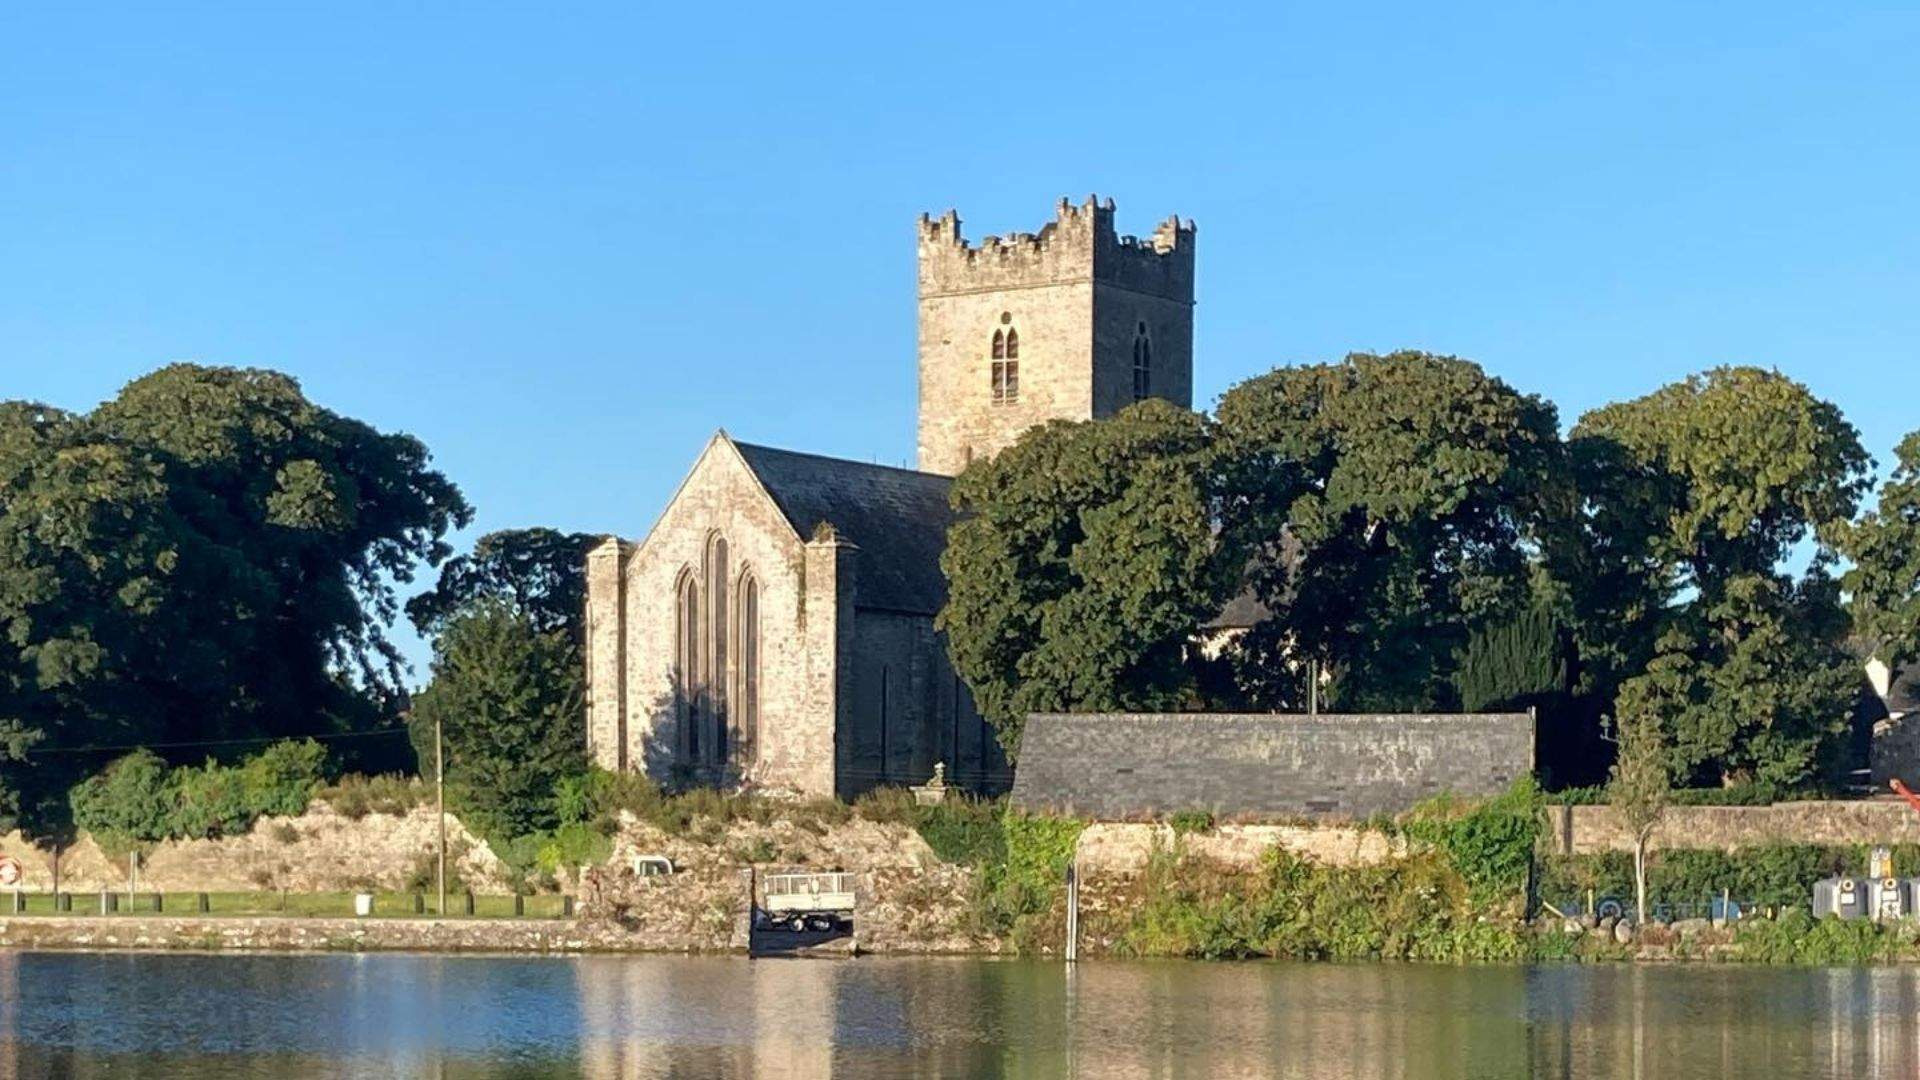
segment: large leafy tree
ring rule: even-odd
[[[564,629],[579,641],[585,612],[585,551],[601,539],[594,534],[564,532],[542,527],[491,532],[478,538],[470,554],[452,558],[442,566],[435,588],[408,601],[407,614],[422,634],[437,635],[456,614],[482,599],[498,599],[527,616],[540,631]]]
[[[1223,396],[1218,413],[1225,558],[1248,568],[1248,584],[1273,615],[1240,642],[1241,685],[1254,705],[1298,708],[1304,696],[1300,677],[1312,660],[1332,675],[1334,704],[1355,709],[1425,708],[1452,703],[1452,668],[1475,627],[1522,610],[1530,597],[1530,549],[1563,485],[1556,410],[1541,398],[1519,393],[1467,360],[1415,352],[1353,355],[1338,363],[1283,368],[1240,384]]]
[[[529,615],[498,599],[482,599],[450,617],[436,643],[432,682],[415,697],[411,726],[424,763],[431,766],[434,725],[441,726],[448,789],[463,818],[491,837],[512,838],[555,826],[554,792],[561,780],[586,771],[583,671],[577,650],[565,630],[541,630]]]
[[[1583,418],[1570,440],[1583,501],[1556,553],[1557,577],[1567,582],[1592,690],[1617,701],[1622,723],[1650,714],[1662,724],[1676,779],[1693,783],[1806,783],[1836,751],[1854,700],[1859,674],[1841,647],[1845,626],[1827,570],[1867,483],[1868,460],[1855,432],[1836,408],[1775,371],[1734,367],[1714,369],[1635,400],[1599,409]],[[1797,578],[1784,570],[1790,552],[1811,540],[1813,565]]]
[[[456,488],[428,466],[426,449],[411,437],[386,434],[308,402],[293,379],[271,372],[176,364],[136,381],[88,416],[21,402],[0,405],[0,742],[0,797],[27,828],[58,828],[73,772],[102,763],[72,748],[310,734],[377,723],[376,700],[398,695],[399,656],[383,632],[397,609],[395,586],[410,579],[416,565],[445,557],[444,534],[471,514]]]
[[[1153,398],[1100,422],[1056,422],[1032,430],[998,456],[971,465],[954,483],[952,498],[959,515],[941,562],[951,589],[939,621],[957,668],[1010,754],[1016,754],[1023,718],[1032,711],[1162,710],[1192,703],[1198,687],[1192,641],[1202,621],[1220,608],[1223,589],[1214,547],[1209,423],[1199,415]]]
[[[1880,490],[1877,508],[1847,532],[1844,549],[1854,565],[1842,581],[1850,597],[1855,630],[1868,652],[1895,668],[1920,656],[1920,431],[1907,436],[1896,450],[1896,465]]]

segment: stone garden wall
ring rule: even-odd
[[[1865,800],[1778,803],[1765,806],[1670,806],[1652,838],[1654,848],[1709,848],[1730,849],[1770,844],[1920,844],[1920,815],[1899,799],[1880,798]],[[1632,850],[1632,839],[1608,806],[1548,806],[1547,838],[1554,854],[1585,854]]]
[[[331,892],[407,888],[432,871],[437,843],[437,818],[431,806],[419,807],[404,815],[369,813],[355,820],[338,813],[328,804],[317,799],[302,816],[261,818],[246,835],[217,839],[161,842],[142,858],[140,889],[174,892],[248,892],[252,891]],[[91,837],[85,835],[59,854],[60,889],[75,892],[126,887],[129,868],[125,856],[109,857]],[[449,876],[482,893],[507,891],[503,868],[488,846],[448,815]],[[12,832],[0,837],[0,850],[23,863],[25,891],[46,892],[53,887],[53,854]]]

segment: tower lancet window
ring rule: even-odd
[[[1151,340],[1148,334],[1146,325],[1143,321],[1138,326],[1132,352],[1133,370],[1133,400],[1138,401],[1144,400],[1152,394],[1151,376],[1152,362]]]
[[[1017,329],[1008,326],[1003,329],[996,329],[992,337],[991,354],[991,391],[993,403],[997,405],[1012,404],[1019,400],[1019,340]],[[1010,321],[1010,314],[1004,312],[1000,318],[1004,324]]]

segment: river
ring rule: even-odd
[[[0,1076],[389,1077],[1127,1077],[1276,1076],[1335,1080],[1366,1077],[1882,1077],[1920,1072],[1920,968],[1788,969],[1704,965],[1492,967],[1099,961],[1069,973],[1058,963],[964,959],[813,960],[659,956],[552,958],[411,955],[210,955],[139,953],[0,953]]]

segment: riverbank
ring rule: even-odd
[[[33,950],[105,950],[246,952],[597,953],[688,952],[674,943],[595,920],[423,919],[355,919],[351,918],[126,916],[106,917],[27,916],[0,919],[0,949]],[[744,936],[738,951],[747,951]]]

